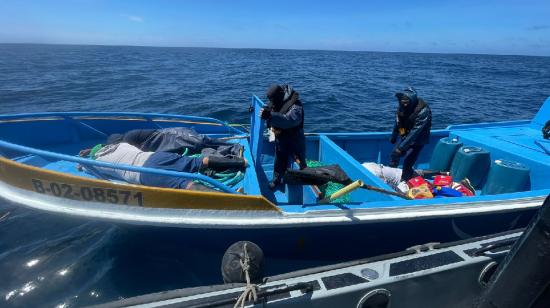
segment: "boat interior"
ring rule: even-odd
[[[135,167],[127,169],[169,176],[181,176],[206,181],[222,192],[265,196],[285,212],[296,213],[315,210],[407,206],[474,202],[534,197],[550,194],[550,141],[542,137],[541,128],[550,118],[550,97],[532,120],[492,123],[454,125],[441,130],[432,130],[430,143],[423,148],[415,169],[432,169],[445,163],[451,175],[473,179],[472,183],[476,189],[476,196],[410,200],[365,189],[357,189],[349,194],[349,202],[321,204],[313,187],[306,185],[286,185],[285,189],[273,192],[269,190],[268,183],[272,176],[274,147],[265,136],[265,127],[259,116],[259,110],[264,103],[254,95],[252,99],[251,126],[247,129],[210,118],[157,114],[127,113],[59,113],[25,114],[0,116],[0,155],[23,164],[82,177],[95,178],[77,166],[95,163],[91,160],[78,157],[79,151],[104,142],[111,133],[122,133],[134,129],[151,129],[183,126],[193,128],[199,133],[218,138],[222,137],[249,136],[229,140],[241,144],[244,148],[243,156],[251,163],[242,180],[230,187],[221,182],[198,175],[186,173]],[[306,155],[308,160],[314,160],[326,165],[338,164],[352,180],[361,180],[366,184],[386,190],[394,190],[389,185],[361,165],[366,162],[387,165],[393,146],[389,141],[390,133],[330,133],[308,134],[306,138]]]

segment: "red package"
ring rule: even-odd
[[[453,182],[452,181],[452,176],[444,175],[436,175],[433,181],[433,185],[436,186],[451,186]]]
[[[417,187],[424,184],[429,184],[420,176],[419,176],[409,179],[407,183],[410,188]]]

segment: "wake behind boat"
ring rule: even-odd
[[[275,247],[286,246],[301,251],[330,242],[336,245],[365,244],[384,238],[389,245],[399,243],[399,248],[425,240],[445,241],[522,227],[550,192],[550,146],[541,134],[541,129],[550,116],[550,98],[546,101],[532,120],[450,126],[445,129],[432,131],[429,144],[418,159],[417,167],[423,170],[446,164],[452,175],[471,178],[477,192],[475,196],[410,200],[372,190],[358,189],[349,193],[346,203],[320,203],[317,191],[310,185],[288,185],[284,191],[271,192],[267,186],[273,170],[274,147],[264,135],[264,123],[260,119],[260,108],[265,104],[255,95],[252,99],[250,131],[211,118],[158,114],[124,113],[51,113],[8,115],[0,116],[0,193],[3,198],[30,207],[50,212],[140,225],[180,227],[188,229],[188,234],[211,239],[223,244],[245,239],[261,244],[268,241]],[[224,138],[243,147],[242,155],[250,164],[240,181],[230,186],[204,175],[114,164],[78,157],[79,151],[105,141],[109,135],[137,129],[156,129],[185,126],[212,138]],[[366,169],[361,163],[386,164],[391,148],[389,133],[368,133],[329,133],[309,134],[306,139],[307,159],[326,165],[336,164],[352,179],[383,191],[393,191],[392,187]],[[118,169],[160,176],[181,177],[208,184],[217,191],[209,192],[153,187],[102,179],[82,170],[78,165]]]

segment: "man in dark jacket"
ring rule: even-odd
[[[269,100],[269,104],[261,110],[261,118],[267,121],[267,126],[272,130],[275,135],[275,153],[273,179],[269,185],[272,190],[276,189],[281,183],[285,172],[289,164],[289,157],[294,161],[298,162],[300,169],[306,168],[305,153],[305,139],[303,127],[304,119],[304,110],[298,94],[290,85],[272,85],[267,92],[267,96]]]
[[[413,167],[422,149],[429,141],[432,117],[430,108],[426,102],[417,96],[417,91],[410,87],[402,91],[395,93],[399,103],[394,127],[391,138],[391,143],[396,144],[390,156],[390,167],[397,167],[401,157],[405,156],[401,181],[406,181],[413,177],[414,172]],[[399,135],[400,139],[398,143],[397,140]]]
[[[152,129],[136,129],[120,134],[113,134],[108,137],[107,144],[114,144],[123,142],[128,143],[146,152],[170,152],[180,154],[185,151],[189,151],[189,154],[217,155],[219,156],[234,157],[239,156],[243,149],[241,145],[237,143],[229,143],[220,139],[211,138],[206,135],[200,134],[191,128],[185,127],[170,127],[172,128]]]

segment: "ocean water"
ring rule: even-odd
[[[366,131],[387,130],[391,128],[396,104],[394,92],[408,86],[414,86],[418,92],[432,107],[434,128],[443,128],[451,124],[530,119],[550,93],[550,57],[392,53],[242,49],[170,48],[0,44],[0,114],[14,113],[62,111],[131,111],[211,116],[233,123],[247,123],[249,102],[252,93],[264,98],[265,89],[272,83],[291,83],[300,94],[306,111],[305,131]],[[219,266],[223,252],[204,251],[171,243],[155,237],[145,237],[139,229],[108,223],[57,216],[20,207],[0,200],[0,307],[56,306],[67,307],[93,304],[162,290],[222,282]],[[268,255],[268,273],[272,274],[287,270],[322,264],[322,260],[270,260]]]

